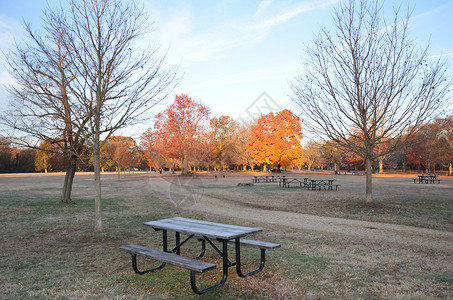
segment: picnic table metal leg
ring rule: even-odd
[[[156,270],[159,270],[165,267],[166,265],[165,261],[164,263],[163,261],[159,266],[149,269],[142,271],[139,270],[137,266],[137,255],[131,253],[132,261],[132,267],[135,273],[141,275],[143,275],[147,273],[152,272]],[[165,230],[163,230],[163,250],[164,252],[168,252],[168,248],[167,243],[168,239],[167,238],[167,231]]]
[[[180,255],[180,245],[181,247],[180,240],[180,233],[178,232],[176,232],[175,236],[176,244],[175,251],[176,249],[176,254],[179,255]]]
[[[196,272],[191,270],[190,273],[190,277],[191,287],[193,291],[197,294],[202,294],[207,292],[215,288],[220,287],[224,285],[227,279],[228,275],[228,268],[229,268],[231,264],[228,259],[228,255],[227,246],[228,241],[226,240],[220,240],[222,243],[222,251],[221,251],[223,262],[223,274],[222,278],[219,283],[205,288],[200,290],[197,286],[196,283]],[[208,242],[210,242],[208,238]],[[218,250],[216,246],[216,250]]]
[[[241,264],[240,259],[241,261],[240,252],[240,239],[236,237],[235,241],[236,263],[236,268],[238,276],[243,277],[245,277],[253,275],[259,272],[264,268],[265,262],[265,253],[266,249],[262,248],[260,248],[261,254],[261,260],[260,264],[258,268],[254,270],[244,274],[241,269]]]
[[[202,245],[202,249],[200,254],[196,257],[193,259],[199,259],[203,257],[205,255],[206,251],[206,242],[203,238],[201,241]]]

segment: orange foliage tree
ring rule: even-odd
[[[207,123],[209,119],[210,109],[201,103],[184,94],[174,96],[176,101],[156,116],[155,131],[156,144],[160,153],[164,155],[168,158],[178,160],[182,168],[182,175],[189,172],[190,163],[196,160],[196,154],[200,152],[200,147],[205,145],[207,127]]]
[[[114,167],[117,171],[119,175],[121,169],[128,168],[134,166],[138,162],[139,158],[139,153],[137,145],[134,139],[130,137],[122,136],[110,136],[101,148],[101,165],[103,169],[111,168]]]
[[[226,165],[233,163],[232,158],[232,151],[235,145],[232,145],[234,132],[236,124],[232,118],[228,116],[223,116],[219,117],[215,117],[210,120],[211,134],[212,141],[213,143],[214,157],[213,157],[215,168],[220,167],[224,170],[226,169]]]
[[[276,164],[279,172],[281,166],[286,166],[297,161],[302,161],[303,155],[303,150],[300,142],[302,137],[301,121],[288,110],[284,110],[274,114],[272,112],[259,118],[255,124],[251,126],[251,135],[247,145],[247,149],[256,164],[264,164],[266,169],[266,164]]]

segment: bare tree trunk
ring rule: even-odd
[[[98,232],[103,230],[102,216],[101,203],[101,187],[100,164],[100,151],[99,142],[95,142],[93,153],[94,168],[95,190],[95,225],[94,230]],[[97,136],[96,141],[99,141],[99,134],[95,132],[95,136]]]
[[[71,196],[73,181],[75,174],[77,162],[77,158],[75,155],[71,155],[69,159],[66,172],[63,186],[61,199],[60,202],[63,203],[76,204],[74,203],[76,202],[72,201]]]
[[[183,158],[182,166],[181,175],[185,175],[188,174],[189,170],[188,172],[188,164],[187,159]]]
[[[366,158],[366,203],[370,203],[373,201],[372,196],[372,162],[370,158]]]
[[[380,174],[384,173],[383,168],[383,157],[379,157],[379,172]]]

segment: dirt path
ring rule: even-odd
[[[297,213],[269,210],[254,208],[222,200],[207,196],[192,190],[188,190],[183,186],[171,183],[160,177],[150,177],[150,187],[159,198],[172,202],[174,205],[185,209],[223,216],[244,219],[271,224],[276,224],[311,231],[323,232],[379,241],[414,246],[419,246],[437,250],[446,251],[451,253],[453,250],[453,232],[443,231],[407,226],[354,220],[338,218],[316,216]]]

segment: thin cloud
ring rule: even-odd
[[[288,7],[284,10],[280,10],[277,14],[270,10],[276,3],[271,0],[264,0],[259,3],[255,12],[251,15],[240,19],[233,17],[229,19],[221,20],[216,24],[212,24],[212,27],[206,28],[201,31],[195,31],[193,22],[197,19],[193,12],[186,8],[188,7],[183,8],[175,14],[169,15],[158,12],[152,15],[159,15],[160,19],[155,22],[159,24],[158,35],[159,44],[165,47],[170,47],[170,59],[177,63],[181,62],[182,57],[182,65],[205,61],[216,60],[223,58],[233,49],[237,49],[257,43],[266,39],[273,27],[288,21],[303,13],[322,8],[339,2],[341,0],[319,1],[313,1],[296,6]]]
[[[337,3],[342,0],[331,0],[329,1],[315,1],[302,4],[296,7],[290,7],[285,10],[261,23],[253,25],[251,28],[255,30],[266,30],[271,28],[282,23],[286,22],[299,15],[307,12],[326,7]],[[260,6],[257,10],[260,11]]]
[[[260,15],[262,13],[272,4],[273,0],[262,0],[258,6],[257,10],[256,11],[255,15]]]
[[[429,56],[426,58],[440,58],[444,57],[453,56],[453,53],[444,53],[446,54],[442,54]]]
[[[413,21],[418,19],[420,18],[427,17],[434,14],[447,9],[447,7],[452,6],[453,2],[453,1],[449,1],[451,2],[446,3],[435,8],[431,10],[420,14],[416,16],[410,18],[409,21]]]
[[[15,38],[23,36],[23,26],[18,22],[12,19],[6,17],[0,14],[0,49],[5,52],[9,50],[14,44]],[[1,54],[0,57],[1,60]]]

